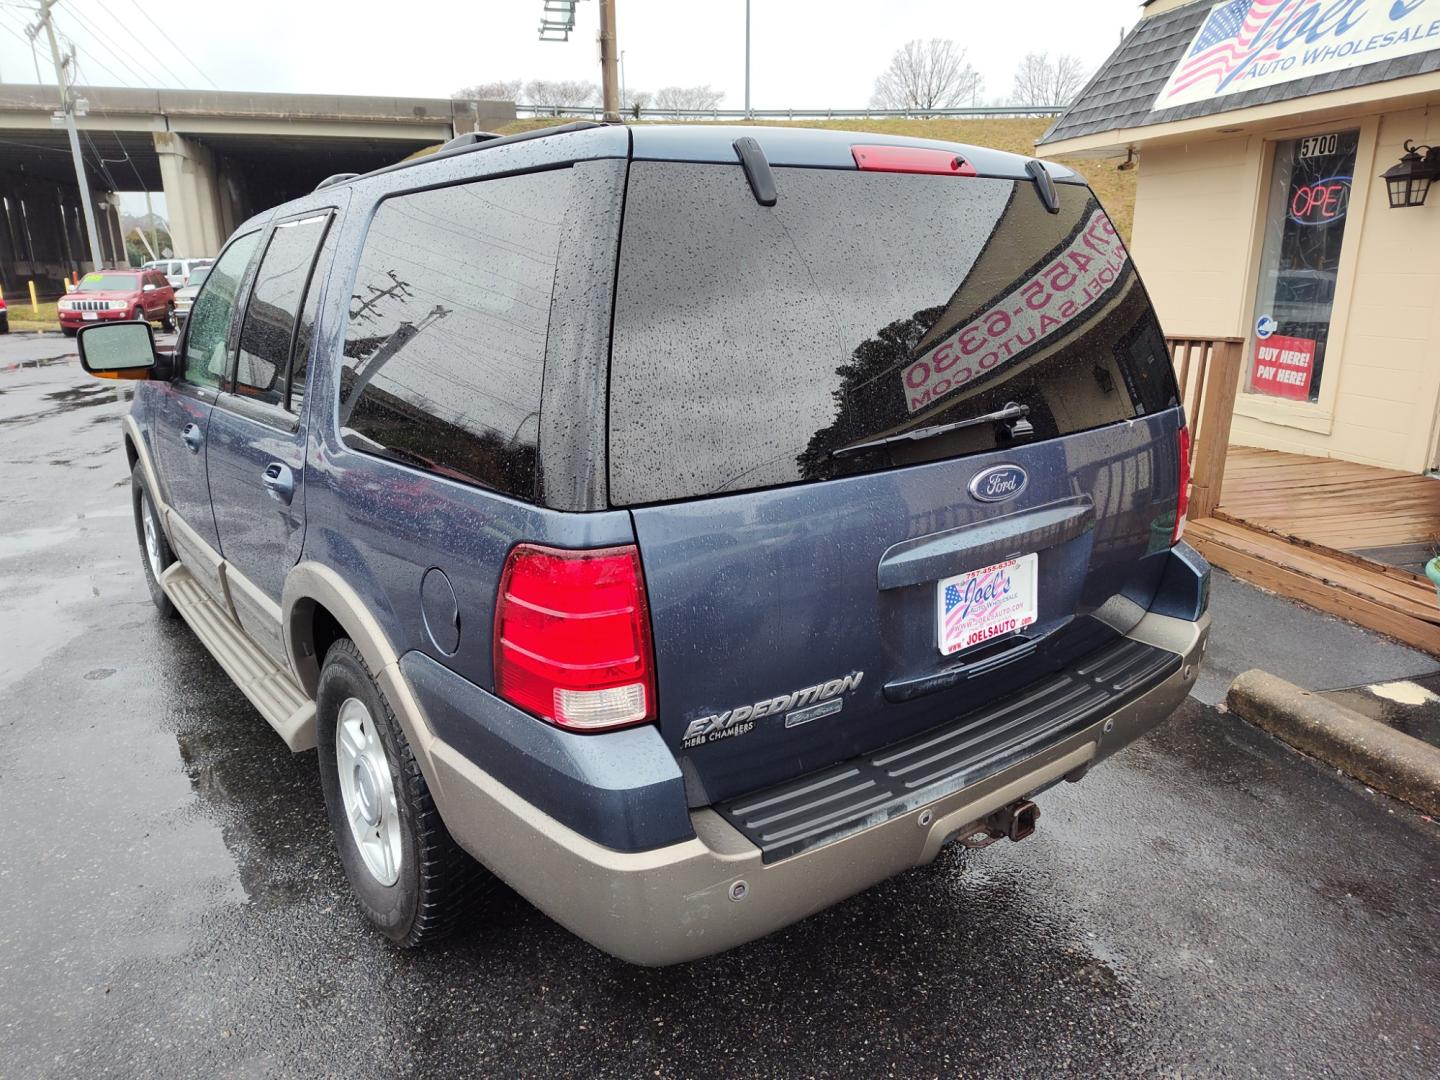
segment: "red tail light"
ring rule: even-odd
[[[653,718],[655,695],[654,665],[647,604],[638,551],[634,545],[578,552],[521,544],[511,551],[503,571],[497,600],[494,636],[494,660],[497,694],[509,702],[559,726],[593,731],[637,724]]]
[[[1176,520],[1172,536],[1172,545],[1182,538],[1187,518],[1191,477],[1191,438],[1187,427],[1182,426],[1178,433],[1179,465],[1179,489]]]
[[[967,176],[978,176],[977,171],[962,157],[951,151],[923,147],[870,145],[854,145],[851,151],[859,170]]]

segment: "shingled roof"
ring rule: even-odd
[[[1103,132],[1160,124],[1405,77],[1440,70],[1440,49],[1287,82],[1153,112],[1152,104],[1213,6],[1213,0],[1200,0],[1141,20],[1067,110],[1039,140],[1039,146]]]

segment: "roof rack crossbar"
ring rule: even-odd
[[[433,153],[420,157],[413,157],[364,173],[363,177],[374,176],[412,167],[441,158],[546,137],[608,126],[592,121],[579,120],[561,125],[547,127],[505,136],[495,135],[491,133],[471,132],[448,141]]]

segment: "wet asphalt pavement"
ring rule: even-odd
[[[0,1076],[665,1076],[1435,1076],[1440,1062],[1440,828],[1192,697],[1167,726],[1077,784],[1047,792],[1035,838],[942,857],[775,936],[712,960],[661,971],[632,968],[594,951],[507,893],[465,935],[428,953],[400,954],[359,923],[329,836],[313,754],[290,755],[181,623],[161,622],[146,596],[130,512],[114,387],[84,377],[63,338],[0,338],[0,822]],[[1225,663],[1231,611],[1261,644],[1230,652],[1233,663],[1263,665],[1264,639],[1291,644],[1353,634],[1379,679],[1430,675],[1436,663],[1227,579],[1217,584],[1216,651]]]

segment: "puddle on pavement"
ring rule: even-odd
[[[10,371],[41,368],[71,361],[76,359],[76,353],[70,352],[58,356],[39,358],[31,360],[16,362],[0,366],[0,371]]]
[[[112,388],[104,385],[95,386],[78,386],[45,394],[45,399],[59,403],[61,412],[116,400]]]

